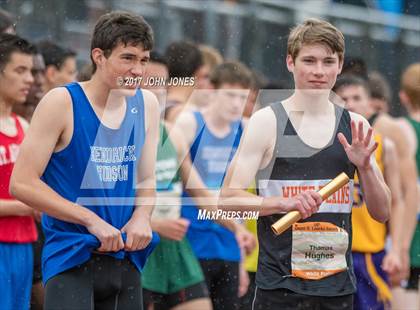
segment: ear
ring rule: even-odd
[[[410,100],[406,93],[402,90],[400,90],[399,93],[399,97],[400,101],[405,108],[409,108],[410,106]]]
[[[45,79],[50,83],[51,83],[55,80],[55,76],[57,72],[57,68],[53,65],[50,65],[46,67],[45,72]]]
[[[106,58],[102,49],[98,48],[94,48],[91,52],[91,55],[93,60],[97,67],[98,67],[102,66]]]
[[[293,58],[289,53],[286,58],[286,62],[287,68],[290,73],[293,73],[294,69],[294,62]]]

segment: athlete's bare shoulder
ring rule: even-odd
[[[248,149],[261,153],[263,158],[271,158],[272,152],[273,151],[276,139],[276,124],[277,126],[276,119],[274,112],[271,107],[266,107],[259,110],[254,113],[249,120],[246,129],[245,134],[247,138],[246,141],[252,145]]]
[[[405,135],[407,140],[408,140],[408,144],[410,147],[411,154],[415,154],[417,150],[418,146],[418,141],[416,133],[413,127],[406,118],[400,117],[401,118],[396,118],[396,122],[400,128],[403,134]]]
[[[35,121],[40,123],[49,124],[53,122],[58,124],[61,123],[63,129],[70,123],[67,121],[72,119],[72,114],[73,110],[72,105],[72,100],[70,94],[66,88],[62,87],[58,87],[49,91],[41,100],[35,109],[31,124]]]
[[[184,110],[177,118],[174,123],[174,127],[178,129],[183,135],[185,139],[187,144],[190,145],[193,141],[197,128],[197,124],[196,120],[194,116],[194,111],[188,110]]]

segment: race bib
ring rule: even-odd
[[[347,269],[347,264],[345,255],[348,248],[349,242],[348,233],[343,229],[331,223],[325,222],[308,222],[304,223],[294,223],[292,229],[292,248],[291,259],[292,275],[303,279],[318,280],[343,271]]]

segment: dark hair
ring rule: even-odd
[[[160,53],[156,51],[151,51],[150,54],[150,62],[152,62],[164,65],[164,66],[168,66],[168,64],[166,58]]]
[[[371,93],[368,85],[366,81],[362,78],[358,76],[349,74],[344,74],[346,75],[341,75],[337,80],[332,90],[336,92],[337,90],[338,92],[340,88],[350,86],[360,86],[364,88],[369,96],[370,96]]]
[[[172,43],[166,48],[165,54],[168,64],[169,77],[192,77],[195,73],[203,64],[203,60],[202,55],[200,51],[196,45],[190,42],[181,41]]]
[[[366,63],[362,58],[356,57],[345,57],[342,70],[342,74],[358,76],[366,80],[368,76],[368,72]]]
[[[149,24],[145,21],[143,17],[126,12],[116,11],[102,15],[99,19],[95,26],[91,43],[91,51],[96,48],[99,48],[104,51],[105,57],[108,57],[116,46],[122,43],[124,46],[131,45],[136,46],[141,45],[144,50],[148,51],[152,50],[154,42],[152,29]],[[96,66],[91,55],[93,74],[96,70]]]
[[[45,65],[46,67],[51,66],[55,66],[59,70],[66,60],[71,57],[76,57],[76,53],[72,50],[64,48],[50,41],[46,40],[38,43],[38,50],[42,55],[44,59]]]
[[[8,28],[12,26],[13,28],[14,26],[14,19],[12,15],[6,11],[0,9],[0,33],[2,33]]]
[[[231,62],[226,62],[219,65],[214,69],[210,76],[210,81],[214,86],[215,88],[219,88],[223,84],[227,83],[232,84],[239,84],[245,88],[249,88],[253,80],[252,74],[250,70],[243,64],[239,62],[235,61],[229,61]]]
[[[0,70],[3,70],[6,64],[10,61],[10,57],[12,53],[17,52],[30,55],[36,55],[36,50],[33,45],[26,40],[16,35],[6,33],[2,33],[0,36]]]

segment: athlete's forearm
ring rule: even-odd
[[[150,219],[155,205],[156,199],[156,190],[154,189],[139,189],[137,190],[136,199],[136,204],[134,212],[132,216],[133,217],[137,217],[137,216],[141,217],[148,218]]]
[[[391,206],[390,227],[390,233],[392,244],[392,248],[395,252],[400,253],[403,247],[405,230],[404,217],[404,212],[405,212],[402,200],[397,201],[393,201]]]
[[[15,199],[0,199],[0,217],[13,216],[33,216],[34,214],[34,210],[30,207],[19,201]]]
[[[223,188],[220,196],[219,203],[218,207],[223,210],[242,211],[254,211],[259,212],[259,216],[265,216],[279,213],[283,210],[282,205],[283,207],[282,199],[278,197],[261,197],[245,190],[235,189],[231,189]]]
[[[389,190],[387,186],[382,179],[382,178],[377,175],[375,169],[372,165],[363,169],[358,169],[358,173],[363,192],[368,210],[371,216],[376,220],[380,222],[386,222],[389,218],[390,213],[391,195]]]
[[[207,189],[199,188],[190,188],[186,190],[190,196],[194,201],[194,203],[197,208],[205,210],[209,212],[217,212],[218,208],[217,205],[218,201],[218,197],[213,194],[212,192]],[[218,218],[214,221],[235,233],[238,229],[238,225],[235,221],[226,219]]]
[[[22,180],[18,180],[12,177],[10,185],[10,190],[12,195],[27,205],[34,209],[47,214],[60,220],[80,225],[87,226],[91,224],[95,217],[98,217],[93,212],[86,208],[70,201],[64,198],[58,194],[46,184],[46,183],[39,179],[26,178]]]

